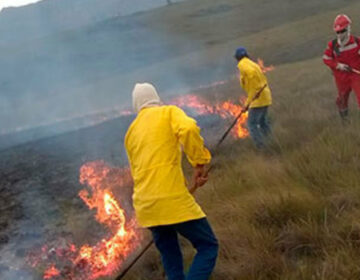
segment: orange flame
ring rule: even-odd
[[[82,124],[77,127],[78,128],[96,125],[118,117],[131,115],[133,114],[132,110],[126,109],[121,109],[118,107],[114,107],[106,110],[102,110],[90,112],[91,113],[73,115],[69,118],[59,118],[55,119],[50,122],[45,122],[36,127],[42,127],[68,122],[78,119],[78,120],[82,119]],[[0,135],[5,135],[7,134],[19,132],[33,128],[35,126],[25,126],[21,127],[18,127],[14,129],[0,129]],[[200,85],[194,90],[207,89],[219,86],[227,83],[229,81],[223,80],[219,80],[206,85]],[[273,65],[265,66],[264,62],[261,58],[257,58],[257,62],[261,69],[264,73],[272,71],[276,68]]]
[[[60,271],[56,268],[54,264],[48,268],[44,273],[44,277],[42,278],[46,279],[50,279],[59,275],[60,275]]]
[[[259,59],[258,57],[257,62],[261,69],[263,73],[266,73],[274,70],[276,68],[273,65],[267,66],[264,65],[264,61],[260,58]]]
[[[29,264],[34,267],[47,267],[43,275],[43,279],[58,280],[62,279],[75,280],[91,280],[110,275],[123,264],[126,258],[138,248],[142,237],[135,229],[135,221],[133,217],[127,220],[128,215],[115,198],[112,191],[114,187],[131,186],[132,181],[129,169],[111,168],[102,161],[85,163],[80,170],[80,183],[89,185],[90,190],[84,189],[79,192],[80,197],[90,209],[97,209],[96,220],[107,227],[111,233],[110,238],[104,238],[92,246],[85,244],[78,248],[75,244],[67,244],[58,248],[49,249],[48,245],[43,246],[38,254],[29,254],[28,259]],[[234,118],[242,111],[243,107],[229,101],[211,104],[207,100],[195,95],[185,95],[174,99],[171,103],[181,107],[190,108],[200,115],[211,114],[216,114],[225,119],[230,117]],[[239,119],[232,132],[233,136],[237,138],[247,138],[249,134],[245,126],[249,114],[244,113]],[[262,60],[258,58],[258,63],[263,71],[266,72],[274,70],[274,66],[265,67]],[[225,83],[225,81],[219,81],[209,86],[217,86]],[[111,116],[106,115],[102,121],[110,120]],[[129,110],[119,113],[123,115],[130,114]],[[129,199],[125,197],[123,204],[129,203]],[[55,258],[57,262],[56,266],[52,260]],[[61,267],[59,263],[64,263]]]
[[[249,134],[248,130],[245,126],[248,118],[248,112],[244,113],[243,113],[232,130],[232,135],[233,133],[234,137],[241,138],[245,138],[249,136]],[[217,110],[221,112],[224,111],[228,114],[234,118],[235,118],[239,115],[243,108],[241,106],[234,104],[229,101],[227,101],[221,104],[220,104]],[[228,116],[225,115],[220,115],[224,118]]]
[[[185,95],[173,99],[171,103],[183,108],[188,108],[194,110],[197,114],[201,115],[208,114],[216,114],[225,119],[230,117],[234,118],[239,115],[243,108],[242,106],[235,104],[230,101],[223,102],[212,105],[205,99],[195,95]],[[236,138],[245,138],[249,136],[249,133],[246,127],[246,123],[248,118],[248,112],[242,114],[237,123],[232,130],[232,135]],[[266,73],[275,70],[275,68],[273,65],[265,66],[264,62],[261,58],[257,58],[257,62],[263,72]],[[217,86],[226,83],[226,81],[219,81],[207,86],[208,88]],[[203,86],[199,88],[206,87]]]
[[[88,244],[83,245],[78,248],[73,244],[66,245],[66,248],[53,248],[48,251],[48,246],[44,246],[41,251],[41,256],[32,261],[33,266],[38,266],[42,260],[52,259],[54,252],[58,267],[52,262],[48,267],[43,275],[43,279],[54,279],[91,280],[110,275],[114,273],[123,263],[129,255],[137,249],[141,238],[136,230],[134,218],[127,220],[127,214],[114,197],[112,190],[115,184],[118,186],[125,186],[131,183],[131,177],[128,169],[111,168],[102,161],[95,161],[84,164],[80,169],[80,182],[89,186],[90,190],[83,189],[79,193],[79,195],[89,208],[97,210],[96,216],[96,220],[108,228],[111,234],[109,238],[104,238],[92,246]],[[67,264],[61,267],[61,263]]]
[[[230,101],[223,102],[212,105],[206,100],[198,96],[194,95],[184,95],[172,100],[171,103],[183,108],[188,108],[194,110],[197,114],[202,115],[211,114],[215,114],[219,115],[222,119],[234,118],[239,115],[243,108],[241,105],[234,104]],[[249,133],[246,127],[246,122],[248,117],[248,113],[244,113],[239,119],[232,131],[232,135],[236,138],[244,138],[248,137]]]

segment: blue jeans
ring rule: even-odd
[[[268,106],[264,106],[266,107],[251,108],[249,109],[248,122],[248,126],[251,138],[252,138],[257,148],[260,149],[264,148],[266,143],[267,138],[271,135],[271,130],[270,123],[268,117]]]
[[[163,264],[168,280],[208,280],[214,268],[218,252],[218,242],[206,218],[201,218],[203,219],[194,220],[177,224],[152,227],[150,229],[152,233],[156,246],[160,252]],[[197,252],[186,278],[184,272],[182,254],[178,240],[178,233],[190,241]]]

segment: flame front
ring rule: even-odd
[[[80,170],[80,182],[89,186],[90,190],[84,189],[80,191],[79,195],[90,209],[96,209],[96,220],[107,227],[110,233],[108,238],[104,238],[93,245],[85,244],[78,248],[75,244],[67,244],[61,248],[53,248],[49,250],[48,246],[42,247],[42,255],[32,261],[33,266],[39,266],[45,260],[55,259],[56,261],[49,264],[43,275],[43,279],[53,279],[90,280],[105,276],[112,275],[119,268],[129,255],[137,249],[141,238],[135,228],[135,223],[134,219],[126,220],[126,214],[114,197],[110,187],[114,181],[119,185],[129,184],[131,179],[130,174],[128,170],[113,170],[102,161],[96,161],[84,164]],[[109,180],[115,174],[115,180]]]
[[[268,66],[265,66],[264,62],[260,57],[259,59],[258,57],[257,62],[261,69],[263,73],[266,73],[274,70],[276,68],[272,65]]]
[[[243,109],[243,107],[234,103],[230,101],[221,102],[214,104],[212,104],[207,100],[196,95],[183,95],[174,99],[169,103],[171,103],[180,107],[189,109],[194,110],[196,114],[202,115],[211,114],[216,114],[225,119],[232,118],[236,118],[240,113]],[[232,135],[236,138],[245,138],[249,136],[248,128],[246,128],[246,124],[248,117],[248,112],[243,113],[232,130]],[[261,69],[263,73],[267,73],[276,69],[273,65],[265,66],[264,62],[261,58],[257,58],[257,62]],[[204,88],[209,88],[221,85],[226,84],[227,81],[219,81],[207,86],[200,86],[199,89]]]
[[[40,126],[46,126],[64,122],[69,122],[75,119],[82,120],[83,124],[77,128],[83,127],[92,126],[114,119],[118,117],[131,115],[133,114],[132,110],[128,109],[122,109],[117,106],[107,110],[99,111],[93,111],[89,113],[72,115],[70,118],[59,118],[55,119],[51,122],[46,122],[39,125]],[[4,135],[8,134],[22,131],[27,130],[33,128],[33,126],[25,126],[23,127],[18,127],[14,129],[0,129],[0,135]],[[206,85],[202,85],[198,86],[195,90],[206,89],[226,84],[229,81],[225,80],[219,80]],[[273,70],[276,68],[272,65],[266,67],[263,59],[259,58],[258,57],[257,62],[264,74]]]
[[[244,112],[238,120],[232,131],[233,135],[238,138],[245,138],[249,136],[249,134],[248,130],[245,126],[248,118],[248,112]],[[227,112],[227,114],[222,115],[223,118],[227,117],[228,114],[229,115],[235,118],[238,116],[243,109],[241,106],[232,103],[228,101],[219,105],[218,111],[222,112],[223,111]]]
[[[140,233],[135,230],[136,226],[135,220],[131,215],[130,219],[113,195],[114,185],[119,187],[132,185],[129,169],[111,168],[102,161],[85,163],[80,170],[80,183],[88,185],[90,189],[84,189],[79,192],[80,197],[90,209],[96,209],[96,220],[108,228],[110,234],[93,245],[86,244],[78,247],[75,244],[61,241],[61,246],[53,246],[45,245],[37,252],[30,253],[28,257],[28,263],[32,266],[43,270],[43,279],[56,280],[94,280],[100,277],[112,275],[123,264],[127,257],[138,249],[141,241]],[[224,119],[236,118],[244,108],[230,101],[221,102],[214,104],[199,96],[189,94],[173,99],[171,103],[180,107],[192,110],[198,115],[215,114]],[[243,113],[232,130],[232,135],[237,138],[243,138],[248,137],[249,133],[245,125],[249,114]],[[258,58],[258,63],[264,73],[274,70],[274,66],[265,66],[262,60]],[[228,81],[218,81],[205,88],[212,87],[224,84]],[[108,114],[98,121],[107,121],[115,116]],[[125,197],[121,204],[131,204],[130,199]],[[130,111],[122,111],[119,115],[129,115]]]
[[[230,101],[221,102],[214,105],[212,105],[206,100],[196,95],[185,95],[174,99],[170,102],[173,104],[183,108],[187,108],[193,110],[197,115],[215,114],[219,116],[224,119],[232,118],[236,118],[244,108],[240,105],[237,105]],[[236,138],[244,138],[248,137],[249,133],[246,127],[246,123],[248,116],[248,112],[243,113],[232,130],[232,135]]]
[[[54,266],[56,265],[51,265],[44,273],[44,277],[42,278],[47,279],[52,279],[52,278],[57,276],[60,275],[60,271]]]

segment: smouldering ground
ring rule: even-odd
[[[213,278],[217,280],[253,280],[270,279],[295,280],[324,279],[360,279],[360,223],[360,180],[359,173],[360,115],[351,99],[352,123],[345,127],[341,125],[334,105],[335,91],[330,74],[321,61],[323,47],[331,37],[331,22],[337,13],[346,12],[354,17],[356,33],[360,24],[355,20],[360,11],[360,4],[351,0],[341,9],[342,1],[320,0],[301,5],[302,1],[292,1],[285,9],[295,9],[287,13],[277,9],[281,0],[271,1],[259,0],[263,9],[256,14],[255,1],[216,0],[197,0],[189,10],[190,3],[178,4],[143,16],[152,18],[152,24],[164,27],[167,21],[169,32],[176,32],[207,43],[206,48],[197,51],[204,53],[204,60],[193,60],[194,52],[148,66],[136,73],[143,75],[147,72],[156,73],[156,68],[171,65],[191,69],[196,80],[196,70],[226,64],[229,82],[211,89],[197,90],[197,94],[205,95],[213,100],[236,99],[241,92],[238,81],[229,77],[234,65],[230,55],[239,43],[248,46],[252,53],[275,65],[276,70],[267,75],[274,94],[274,104],[270,111],[273,122],[274,138],[271,152],[264,154],[255,151],[250,140],[226,141],[215,159],[216,166],[207,185],[195,195],[207,214],[220,241],[220,254]],[[123,122],[116,120],[95,127],[32,143],[1,152],[1,170],[7,177],[1,181],[2,214],[0,224],[0,264],[10,262],[4,258],[4,252],[15,259],[22,258],[28,248],[41,243],[43,237],[64,233],[75,235],[78,241],[97,237],[95,232],[89,233],[86,227],[98,229],[91,219],[91,214],[77,197],[79,189],[78,170],[83,162],[101,158],[115,165],[121,165],[124,157],[121,140],[129,119]],[[152,248],[124,279],[131,280],[164,279],[158,253]],[[203,133],[209,139],[217,139],[224,126]],[[184,241],[185,259],[187,265],[194,253],[188,243]],[[247,7],[253,8],[241,25],[236,19],[241,11],[245,13]],[[30,279],[40,279],[40,271],[33,271]],[[0,265],[0,275],[9,275],[7,268]],[[46,203],[41,208],[36,207],[37,198]],[[213,28],[208,27],[211,20],[220,22]],[[11,251],[15,241],[20,241],[15,251]],[[265,18],[268,10],[275,19]],[[32,224],[36,215],[38,224]],[[9,240],[9,233],[15,234]],[[262,22],[258,28],[256,22]],[[36,208],[34,213],[28,211]]]

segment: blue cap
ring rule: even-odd
[[[238,48],[237,48],[234,56],[235,58],[240,59],[245,56],[248,56],[247,51],[244,47],[240,47]]]

